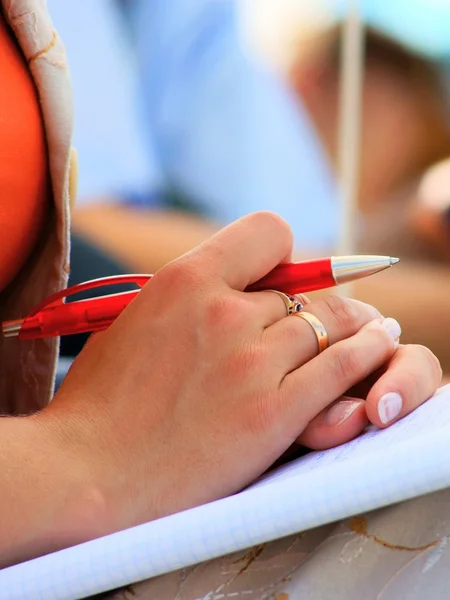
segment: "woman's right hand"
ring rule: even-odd
[[[308,304],[305,309],[319,317],[328,331],[330,346],[318,356],[317,341],[309,323],[294,316],[286,316],[284,302],[272,292],[246,293],[242,290],[291,256],[292,238],[288,225],[272,214],[258,212],[231,225],[193,251],[161,269],[108,330],[93,337],[74,364],[56,397],[32,422],[45,435],[45,445],[61,458],[59,480],[76,479],[60,516],[55,512],[55,521],[66,518],[71,505],[74,516],[62,544],[73,543],[182,510],[236,492],[260,475],[296,440],[317,448],[344,442],[360,433],[370,419],[381,427],[405,415],[433,394],[440,381],[438,361],[428,350],[416,346],[398,348],[399,326],[365,303],[333,297]],[[369,385],[367,400],[338,402],[348,390],[372,375],[383,372],[379,379]],[[389,393],[398,406],[389,409]]]

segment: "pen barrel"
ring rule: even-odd
[[[95,280],[71,288],[71,293],[57,292],[34,310],[30,315],[23,320],[5,321],[2,325],[4,338],[17,336],[21,339],[32,339],[84,333],[104,330],[111,324],[137,295],[139,290],[107,295],[80,301],[64,302],[63,298],[95,287],[100,280]],[[251,292],[274,289],[289,295],[329,288],[345,282],[365,277],[384,270],[397,263],[399,259],[385,256],[349,256],[347,257],[330,257],[308,261],[280,264],[264,277],[248,286],[245,291]],[[142,287],[152,275],[121,276],[122,283],[135,283]]]
[[[296,263],[288,263],[279,265],[260,280],[247,287],[246,291],[252,292],[273,289],[289,294],[304,293],[335,286],[336,282],[334,278],[331,262],[331,258],[324,258],[318,260],[304,261]]]
[[[71,335],[104,330],[109,326],[137,295],[139,291],[131,291],[120,294],[115,294],[102,297],[63,304],[46,308],[37,315],[31,315],[24,320],[18,336],[21,340]]]

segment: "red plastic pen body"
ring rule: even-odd
[[[288,263],[279,265],[264,277],[255,283],[249,286],[246,291],[260,291],[270,289],[274,289],[289,294],[294,294],[314,291],[336,286],[330,257],[317,260],[305,261],[297,263]]]
[[[106,329],[128,305],[140,291],[136,290],[129,292],[62,304],[44,309],[39,312],[24,319],[18,335],[19,339],[31,339],[49,337],[56,337],[62,335],[71,335],[81,333],[99,331]]]
[[[57,336],[104,330],[111,324],[137,295],[139,290],[103,296],[75,302],[64,302],[63,299],[77,293],[107,285],[126,283],[135,283],[141,287],[147,283],[152,275],[127,275],[86,282],[55,294],[40,305],[26,318],[2,323],[2,329],[5,337],[17,336],[21,339],[28,339]],[[399,259],[382,256],[351,256],[347,257],[332,257],[296,263],[288,263],[279,265],[263,278],[249,286],[246,291],[251,292],[272,289],[292,295],[326,288],[374,274],[392,266]]]

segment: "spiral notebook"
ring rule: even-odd
[[[0,571],[0,600],[74,600],[123,586],[219,556],[387,505],[442,489],[450,486],[450,388],[446,387],[419,409],[388,429],[380,431],[373,428],[357,439],[332,450],[312,453],[276,469],[242,492],[227,498],[61,551]]]

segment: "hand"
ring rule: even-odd
[[[369,420],[381,426],[385,417],[401,418],[433,394],[440,380],[440,368],[432,353],[419,347],[397,347],[398,325],[392,320],[384,320],[373,307],[359,302],[331,297],[305,307],[319,316],[329,333],[331,346],[317,356],[317,343],[309,324],[294,316],[285,317],[285,307],[278,295],[269,292],[247,293],[241,291],[292,255],[292,234],[285,223],[271,214],[261,213],[244,218],[223,230],[200,247],[161,269],[108,330],[93,337],[74,365],[53,402],[34,419],[45,432],[46,445],[53,444],[56,452],[83,472],[84,491],[82,497],[102,507],[88,525],[74,522],[77,537],[85,539],[155,518],[236,492],[266,470],[297,438],[315,447],[337,444],[358,434]],[[347,419],[326,423],[338,405],[333,403],[357,384],[384,367],[385,371]],[[395,392],[402,396],[401,411],[395,417],[383,398]]]

